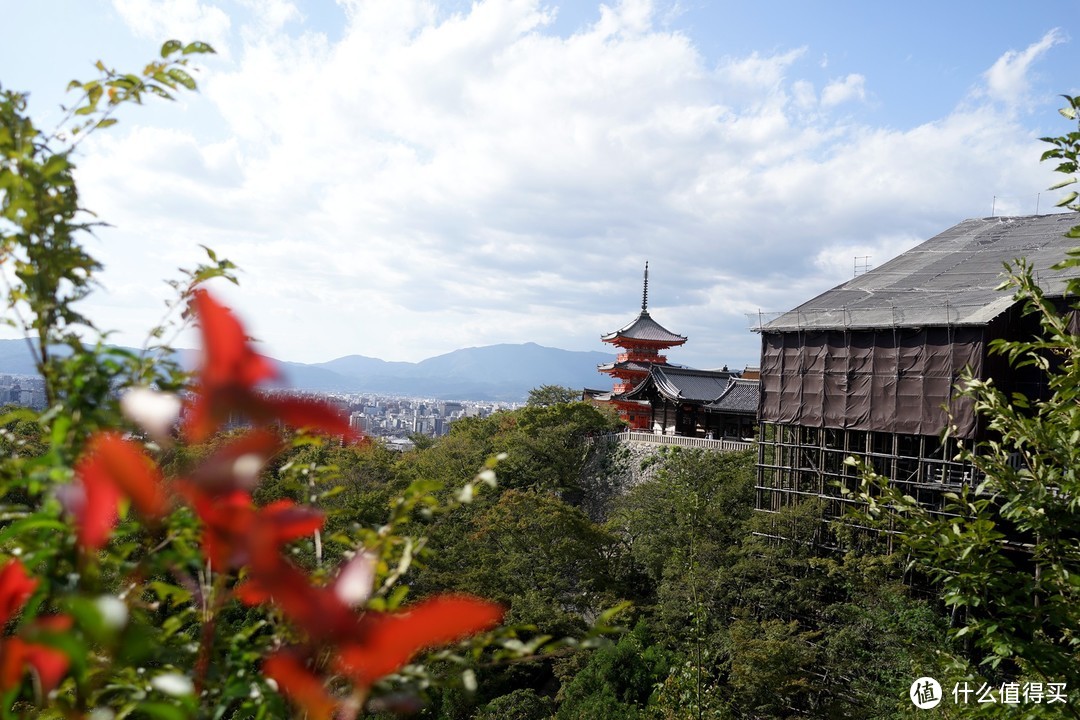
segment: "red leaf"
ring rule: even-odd
[[[33,667],[37,673],[44,693],[48,693],[55,689],[68,670],[69,664],[68,656],[58,649],[46,646],[26,643],[24,647],[23,656],[26,663]]]
[[[314,587],[305,573],[280,558],[275,566],[253,567],[250,580],[234,590],[238,599],[247,604],[254,605],[272,601],[292,623],[304,631],[312,642],[321,646],[343,643],[352,638],[357,638],[360,627],[358,615],[339,598],[332,587]]]
[[[20,682],[27,666],[31,667],[37,673],[44,693],[52,692],[66,673],[70,663],[68,656],[63,652],[50,646],[29,641],[21,637],[12,637],[0,642],[0,692],[5,692]],[[59,633],[69,631],[72,625],[72,619],[64,614],[39,619],[28,629],[30,633],[44,632],[51,633]]]
[[[32,628],[33,631],[42,631],[55,634],[62,633],[69,631],[73,625],[73,620],[72,616],[61,614],[38,617],[34,622]]]
[[[295,427],[306,427],[323,434],[343,436],[351,440],[360,440],[360,435],[350,428],[346,417],[327,403],[299,398],[262,398],[253,389],[260,381],[277,376],[277,372],[268,359],[254,352],[240,323],[229,309],[217,302],[203,290],[197,290],[190,305],[198,318],[203,337],[205,359],[199,374],[195,397],[185,405],[184,432],[192,442],[204,442],[233,413],[244,415],[257,424],[267,425],[277,421]]]
[[[84,547],[91,550],[96,550],[104,546],[117,520],[117,508],[120,498],[119,490],[109,477],[103,466],[88,456],[83,456],[75,466],[75,475],[81,480],[84,491],[84,498],[73,510],[77,526],[78,541]]]
[[[187,403],[184,415],[184,432],[192,442],[204,442],[232,412],[254,414],[252,410],[258,410],[259,400],[252,390],[260,380],[276,377],[278,373],[268,359],[255,352],[251,347],[243,327],[229,309],[216,301],[203,290],[196,290],[190,307],[198,318],[203,340],[204,360],[200,371],[194,400]]]
[[[233,590],[233,595],[242,603],[250,606],[254,606],[269,602],[271,601],[272,597],[269,591],[256,581],[249,580],[236,586]]]
[[[16,559],[10,559],[0,571],[0,629],[4,626],[23,606],[32,594],[38,583],[37,579],[29,576],[21,562]]]
[[[407,611],[399,613],[368,613],[360,620],[361,640],[341,648],[336,662],[339,670],[353,678],[357,684],[367,686],[381,678],[398,670],[421,650],[457,641],[499,625],[504,613],[503,608],[495,603],[473,597],[448,595],[430,598],[413,606]]]
[[[211,407],[210,400],[199,388],[195,388],[195,394],[185,401],[181,415],[183,432],[188,441],[195,443],[203,442],[213,435],[220,422],[221,418],[214,412],[215,408]]]
[[[310,672],[296,655],[285,652],[278,652],[264,659],[262,668],[265,675],[275,680],[281,691],[289,700],[303,709],[312,720],[330,719],[337,705],[335,701],[326,691],[322,680]]]
[[[160,472],[137,444],[114,433],[100,433],[91,440],[87,450],[77,463],[75,469],[76,476],[82,483],[86,497],[73,511],[76,517],[80,544],[90,549],[98,549],[106,543],[117,518],[117,505],[122,495],[128,496],[136,508],[145,516],[155,518],[165,514],[167,503]]]
[[[20,682],[25,666],[23,652],[25,644],[18,638],[0,639],[0,693],[5,693]]]
[[[236,568],[251,564],[265,568],[264,572],[276,571],[283,561],[280,556],[282,545],[314,532],[322,527],[324,516],[316,510],[285,500],[279,501],[263,508],[255,508],[248,493],[239,490],[223,495],[213,496],[190,484],[181,486],[181,490],[192,504],[204,525],[203,540],[204,551],[217,569]]]
[[[220,496],[211,496],[190,485],[180,485],[181,492],[188,498],[204,525],[202,539],[204,553],[210,559],[212,567],[218,571],[241,566],[246,563],[246,549],[244,541],[248,534],[254,514],[251,505],[251,498],[246,492],[238,491]]]
[[[281,500],[266,506],[257,511],[250,535],[247,540],[251,565],[257,570],[261,572],[268,568],[271,572],[280,565],[280,554],[283,546],[287,543],[313,533],[323,527],[324,515],[315,509],[305,506],[298,506],[287,500]]]
[[[291,397],[277,397],[265,400],[264,408],[269,415],[295,428],[307,428],[330,436],[342,436],[350,440],[358,440],[362,437],[349,425],[348,418],[333,406],[321,401]]]
[[[214,388],[203,385],[198,388],[193,398],[186,403],[184,414],[184,431],[190,442],[202,442],[210,438],[220,425],[232,416],[244,416],[259,425],[268,425],[278,422],[296,428],[306,428],[326,435],[341,436],[353,442],[362,440],[362,435],[349,426],[348,418],[335,407],[322,401],[295,397],[262,397],[251,390],[234,386]]]
[[[145,454],[140,445],[115,433],[103,433],[96,436],[91,442],[89,452],[104,468],[116,486],[128,497],[139,512],[148,517],[155,518],[164,515],[167,509],[167,499],[164,490],[162,476],[155,463]]]
[[[249,432],[227,443],[200,464],[190,479],[200,490],[213,494],[225,494],[238,490],[251,491],[258,483],[258,475],[268,461],[282,449],[284,444],[277,433],[265,429]]]
[[[227,386],[239,386],[245,389],[250,389],[261,380],[277,377],[277,372],[268,359],[254,352],[250,345],[243,327],[229,309],[215,300],[205,290],[196,290],[192,302],[192,308],[197,316],[203,339],[205,361],[200,371],[200,384],[211,390]]]
[[[258,510],[257,524],[257,533],[262,535],[256,541],[272,542],[280,545],[312,533],[322,528],[324,517],[318,510],[305,506],[299,506],[288,500],[279,500]]]

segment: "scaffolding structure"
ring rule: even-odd
[[[871,468],[935,514],[949,514],[944,499],[944,492],[956,492],[964,485],[976,484],[982,480],[969,463],[956,460],[958,448],[956,439],[882,432],[807,427],[786,424],[760,423],[758,439],[758,473],[755,488],[755,507],[760,512],[775,513],[811,498],[824,501],[823,518],[828,521],[845,516],[849,506],[863,504],[856,499],[861,481],[860,464]],[[857,461],[858,465],[847,463],[849,456]]]
[[[985,429],[970,400],[960,394],[956,386],[965,368],[977,379],[992,379],[1007,395],[1017,391],[1034,400],[1046,392],[1045,376],[1036,368],[1011,368],[1005,359],[989,351],[993,340],[1029,338],[1038,332],[1037,319],[1026,315],[1010,293],[999,289],[1002,266],[1024,256],[1033,266],[1047,297],[1060,296],[1076,269],[1053,269],[1075,241],[1064,235],[1077,221],[1075,213],[1034,217],[970,219],[899,256],[787,312],[747,314],[752,328],[762,339],[756,510],[774,514],[810,499],[823,503],[825,520],[843,516],[861,482],[860,470],[844,460],[854,456],[934,513],[949,513],[944,494],[981,481],[974,466],[957,460],[958,442],[974,444],[985,438]],[[944,427],[952,427],[948,438],[941,438]]]

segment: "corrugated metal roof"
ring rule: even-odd
[[[803,329],[869,329],[889,327],[921,327],[939,325],[984,325],[1014,304],[1010,292],[998,290],[1004,263],[1025,257],[1035,268],[1040,286],[1048,296],[1063,295],[1066,279],[1077,276],[1077,270],[1053,271],[1050,267],[1065,258],[1065,251],[1080,244],[1079,240],[1063,237],[1070,228],[1080,223],[1077,212],[1011,218],[999,217],[966,220],[884,264],[826,292],[758,328],[761,332],[784,332]]]
[[[620,339],[643,340],[653,342],[659,342],[671,345],[680,345],[686,342],[687,338],[669,331],[652,319],[647,310],[643,309],[633,321],[619,330],[602,336],[601,339],[606,342],[614,342]]]

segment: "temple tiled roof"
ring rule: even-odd
[[[730,413],[751,414],[757,413],[760,396],[760,381],[756,379],[747,379],[732,377],[729,382],[728,386],[720,397],[710,403],[706,403],[705,408],[711,411]]]
[[[612,362],[598,365],[597,370],[601,372],[610,372],[614,370],[625,370],[643,372],[648,373],[652,364],[643,363],[634,361],[625,361],[623,362]]]
[[[615,393],[611,390],[602,390],[585,388],[583,392],[583,399],[587,401],[602,402],[620,402],[637,404],[647,408],[649,404],[647,400],[640,400],[629,397],[629,393],[619,394]]]
[[[720,397],[728,387],[729,381],[733,376],[732,372],[720,370],[701,370],[680,367],[653,365],[648,376],[632,390],[626,393],[626,397],[632,399],[645,398],[648,387],[654,386],[660,395],[674,402],[690,402],[705,403],[713,401]]]
[[[656,366],[651,367],[649,376],[641,381],[635,388],[618,397],[631,400],[648,399],[652,387],[662,397],[672,402],[697,404],[712,412],[753,415],[757,413],[760,394],[760,381],[756,379],[743,379],[735,373],[725,370],[702,370],[673,366]]]
[[[670,345],[680,345],[686,342],[687,338],[671,332],[652,319],[648,311],[643,309],[634,321],[617,331],[604,335],[600,338],[605,342],[615,342],[620,339],[639,340],[664,343]]]
[[[591,400],[594,401],[605,402],[611,400],[612,391],[609,389],[604,389],[584,388],[582,399],[587,401]]]

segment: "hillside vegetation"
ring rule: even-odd
[[[586,511],[594,484],[601,488],[626,476],[618,449],[590,439],[613,429],[613,419],[585,403],[572,403],[522,409],[455,423],[450,434],[428,447],[400,456],[377,446],[304,448],[292,461],[334,466],[342,489],[327,505],[331,527],[380,523],[389,501],[420,477],[455,487],[489,456],[507,454],[497,468],[498,485],[452,513],[438,515],[425,529],[429,545],[410,581],[411,596],[457,590],[496,600],[508,607],[508,622],[535,626],[537,633],[557,636],[582,634],[602,611],[624,600],[633,604],[620,618],[626,632],[598,651],[563,651],[553,657],[482,669],[475,695],[451,688],[431,694],[420,717],[591,720],[639,718],[769,718],[778,717],[894,718],[914,709],[907,695],[910,683],[936,666],[936,650],[946,646],[947,617],[905,588],[897,562],[865,547],[847,556],[814,551],[810,544],[818,529],[818,508],[810,503],[782,518],[796,541],[781,543],[754,534],[762,520],[753,511],[753,455],[665,448],[657,453],[652,478],[613,497],[598,518]],[[266,479],[261,500],[308,492]]]

